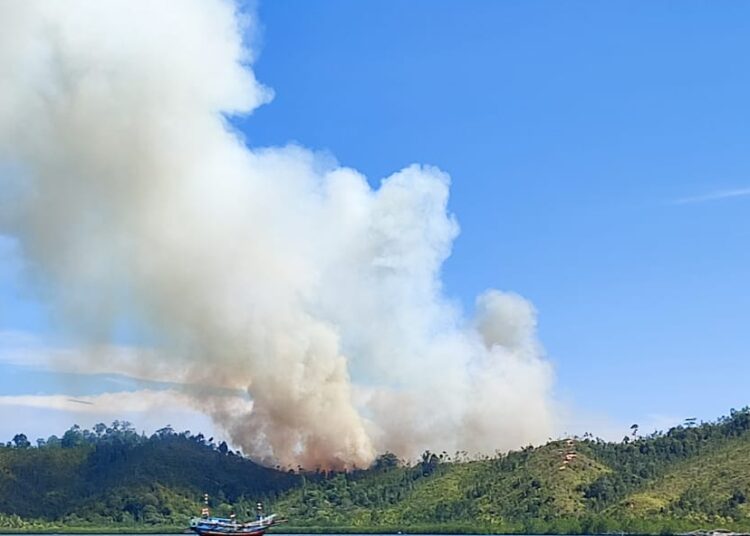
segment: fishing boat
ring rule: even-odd
[[[256,519],[252,521],[242,522],[238,522],[234,513],[228,518],[211,517],[208,505],[208,496],[204,494],[204,506],[201,513],[201,517],[195,517],[190,520],[190,530],[201,536],[262,536],[270,527],[276,523],[276,514],[265,515],[263,511],[263,507],[261,503],[257,503],[257,510]]]

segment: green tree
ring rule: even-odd
[[[390,452],[385,452],[377,457],[373,463],[371,468],[376,471],[387,471],[396,468],[401,464],[398,458],[394,453]]]
[[[22,433],[15,435],[12,440],[13,443],[16,448],[30,448],[31,444],[26,435]]]

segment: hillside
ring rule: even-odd
[[[167,428],[149,438],[138,436],[129,426],[116,423],[98,436],[86,430],[70,429],[57,444],[54,438],[42,447],[32,448],[16,438],[21,446],[0,448],[0,512],[22,518],[61,522],[65,524],[84,525],[140,524],[181,526],[200,509],[199,501],[204,492],[211,494],[217,510],[229,512],[230,504],[253,511],[255,500],[271,500],[277,494],[298,484],[298,476],[264,467],[229,451],[224,444],[216,446],[205,440],[202,435],[177,434]]]
[[[719,527],[750,530],[750,512],[744,502],[750,489],[750,413],[743,409],[713,423],[675,427],[667,432],[616,443],[588,438],[560,441],[478,461],[453,461],[426,453],[421,463],[405,467],[388,463],[350,475],[341,475],[285,493],[274,505],[300,527],[311,529],[337,527],[342,530],[427,530],[438,531],[594,533],[627,531],[645,533],[676,532]]]
[[[693,457],[676,465],[660,479],[651,482],[616,505],[613,510],[625,511],[639,517],[659,516],[687,518],[702,523],[708,523],[714,518],[726,520],[735,519],[746,519],[750,514],[747,494],[750,489],[750,437],[744,436],[704,455]]]
[[[0,527],[45,530],[75,527],[124,528],[131,530],[174,530],[184,526],[188,517],[198,510],[201,493],[209,492],[215,512],[227,514],[234,507],[241,516],[251,512],[257,499],[290,520],[284,530],[311,531],[354,531],[574,533],[632,532],[667,533],[720,527],[750,531],[750,410],[745,409],[711,423],[681,426],[647,437],[635,437],[619,442],[607,442],[589,437],[555,441],[545,445],[476,460],[427,452],[416,463],[406,464],[388,452],[377,459],[371,468],[347,473],[310,472],[298,474],[265,468],[202,437],[165,429],[147,439],[121,423],[95,433],[73,427],[61,439],[53,438],[34,448],[22,436],[0,450]]]
[[[466,529],[503,527],[508,530],[516,527],[509,520],[520,522],[526,519],[581,515],[587,510],[582,494],[569,492],[592,482],[608,470],[603,465],[584,456],[577,456],[575,464],[560,470],[562,443],[553,443],[538,449],[527,449],[499,458],[446,464],[428,454],[422,462],[412,467],[386,467],[350,475],[337,475],[333,478],[289,492],[277,502],[276,507],[296,523],[304,519],[309,526],[341,525],[365,528],[377,526],[390,528],[426,526],[445,523]]]

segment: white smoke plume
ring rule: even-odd
[[[273,97],[253,76],[247,36],[253,34],[254,17],[221,0],[140,1],[122,0],[4,1],[0,3],[0,160],[3,232],[16,239],[29,275],[82,344],[94,349],[111,340],[116,327],[126,320],[150,347],[138,364],[144,372],[167,366],[186,382],[248,390],[253,410],[238,413],[233,405],[189,391],[195,404],[214,418],[248,454],[266,462],[310,467],[363,467],[386,448],[409,458],[425,449],[487,453],[545,439],[552,430],[551,370],[535,337],[536,312],[522,297],[491,290],[478,298],[476,320],[467,320],[442,294],[440,270],[459,228],[447,209],[449,177],[436,168],[414,165],[385,178],[374,190],[360,173],[300,147],[251,149],[231,127],[225,114],[248,113]]]

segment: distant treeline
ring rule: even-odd
[[[287,530],[356,532],[601,533],[609,532],[670,533],[717,527],[750,531],[750,410],[745,408],[711,423],[697,423],[692,419],[667,431],[640,437],[637,424],[621,442],[609,442],[587,435],[473,460],[465,453],[425,452],[419,460],[407,462],[390,453],[381,454],[368,469],[338,472],[263,467],[210,438],[166,427],[149,436],[137,433],[129,423],[120,421],[86,430],[74,426],[61,436],[36,441],[36,447],[20,432],[4,447],[0,446],[0,527],[18,530],[100,529],[155,530],[178,530],[199,510],[202,493],[209,493],[213,510],[223,516],[234,510],[240,516],[251,516],[258,499],[290,521]]]
[[[99,424],[89,431],[74,425],[59,438],[52,436],[33,447],[23,434],[17,434],[6,447],[0,447],[0,512],[26,519],[61,522],[65,524],[152,524],[185,525],[188,516],[197,514],[202,493],[209,493],[218,509],[229,510],[232,504],[252,511],[256,500],[271,501],[280,493],[299,484],[300,476],[261,466],[231,451],[224,442],[216,443],[200,434],[178,433],[168,426],[149,436],[138,434],[128,422],[116,421],[110,426]]]

